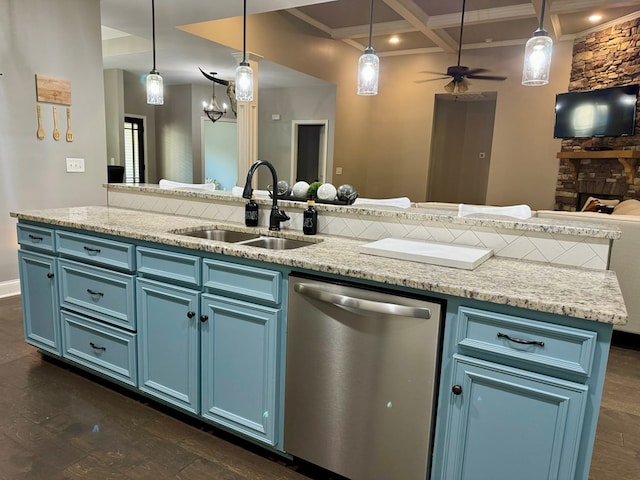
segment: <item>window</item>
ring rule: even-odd
[[[125,167],[124,183],[145,183],[144,143],[144,123],[142,118],[125,117],[124,128]]]

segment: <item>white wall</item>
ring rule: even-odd
[[[258,113],[258,155],[260,159],[266,160],[273,164],[278,174],[278,178],[292,181],[291,175],[292,125],[292,120],[328,120],[327,181],[331,181],[331,174],[333,163],[334,139],[336,108],[336,88],[334,84],[321,87],[275,88],[266,88],[260,90]],[[265,169],[259,172],[259,184],[263,186],[271,183],[270,175]],[[272,114],[280,115],[280,120],[272,120]]]
[[[104,89],[101,48],[100,9],[99,0],[1,0],[0,6],[0,99],[0,284],[17,278],[16,239],[15,220],[9,217],[9,211],[58,207],[106,204],[106,190],[101,186],[107,179]],[[55,142],[52,137],[53,121],[51,104],[42,104],[43,121],[46,137],[42,140],[37,139],[35,74],[54,76],[70,80],[72,101],[71,118],[74,142],[65,142],[66,120],[65,106],[58,106],[58,117],[61,139]],[[85,157],[85,173],[65,173],[65,157]]]

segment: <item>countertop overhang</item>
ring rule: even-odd
[[[423,291],[483,301],[612,324],[626,324],[627,313],[615,272],[607,270],[593,270],[498,257],[492,257],[474,270],[465,270],[361,254],[358,248],[367,241],[324,235],[318,235],[311,238],[294,231],[271,232],[263,228],[251,229],[257,233],[323,241],[300,249],[277,251],[185,236],[175,232],[194,230],[213,226],[246,229],[243,225],[172,215],[109,207],[89,206],[13,212],[11,216],[23,221],[48,224],[54,226],[80,229],[144,241],[272,263],[286,266],[366,280]]]

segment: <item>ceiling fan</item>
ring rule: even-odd
[[[466,0],[463,0],[458,48],[457,63],[456,65],[448,67],[446,73],[427,71],[419,72],[442,75],[441,77],[416,81],[420,83],[447,78],[453,78],[444,88],[447,92],[451,93],[458,92],[463,93],[468,90],[468,84],[467,79],[476,79],[502,81],[508,77],[503,76],[481,75],[489,70],[482,68],[475,68],[471,69],[460,64],[461,56],[463,30]]]

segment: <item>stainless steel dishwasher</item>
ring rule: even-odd
[[[315,278],[291,275],[289,281],[289,299],[287,345],[284,447],[288,453],[354,480],[426,480],[430,465],[434,407],[440,362],[439,353],[442,305],[439,300],[402,296],[379,290],[373,290],[345,283],[328,283]]]

